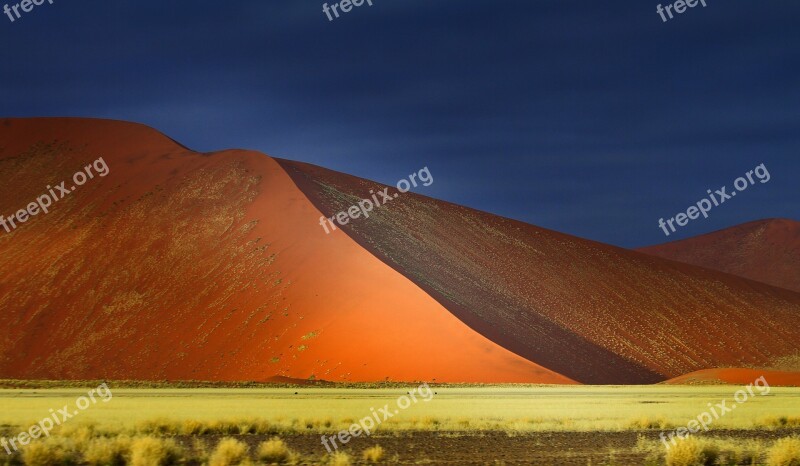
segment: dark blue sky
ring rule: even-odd
[[[763,162],[773,178],[712,211],[710,219],[693,221],[670,239],[686,237],[765,217],[800,218],[797,212],[800,141],[800,1],[711,0],[664,24],[656,12],[657,1],[461,0],[375,0],[330,23],[322,12],[322,0],[170,1],[58,1],[40,6],[13,23],[0,15],[1,116],[86,116],[132,120],[151,125],[193,149],[204,151],[241,147],[315,164],[391,184],[426,165],[436,181],[421,193],[584,237],[631,248],[666,241],[656,221],[672,216]]]

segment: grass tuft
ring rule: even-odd
[[[270,464],[290,464],[296,456],[296,454],[290,450],[284,441],[277,437],[271,439],[260,444],[257,449],[257,460]]]
[[[346,453],[337,451],[330,455],[328,465],[331,466],[350,466],[352,463],[351,457]]]
[[[699,440],[691,437],[682,440],[678,440],[677,445],[671,446],[667,453],[665,458],[667,466],[713,466],[719,457],[719,448],[712,443]]]
[[[233,438],[224,438],[219,443],[209,459],[209,466],[227,466],[250,465],[251,463],[248,453],[249,448],[245,443]]]
[[[30,466],[69,466],[78,464],[78,451],[74,441],[70,439],[61,437],[49,437],[43,440],[37,440],[24,447],[21,452],[21,457],[25,465]]]
[[[83,451],[84,462],[91,466],[124,466],[126,463],[126,458],[130,456],[132,440],[126,436],[120,436],[111,438],[104,437],[94,438],[87,443]]]
[[[130,449],[130,466],[166,466],[174,464],[183,456],[183,452],[173,439],[165,439],[149,436],[135,438],[132,442]]]
[[[384,455],[384,450],[381,446],[377,445],[367,449],[363,452],[362,457],[364,461],[370,464],[377,464],[383,459]]]
[[[769,466],[800,466],[800,438],[796,437],[788,437],[776,441],[767,453],[767,460],[766,464]]]
[[[638,430],[660,429],[663,430],[670,428],[669,423],[662,417],[639,417],[641,418],[636,418],[630,421],[628,425],[631,428]]]

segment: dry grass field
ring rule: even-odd
[[[240,464],[509,464],[598,465],[650,464],[654,465],[737,464],[796,465],[800,457],[800,388],[772,388],[767,395],[756,395],[703,430],[667,450],[658,435],[686,425],[713,404],[732,397],[739,386],[660,386],[614,387],[534,386],[431,387],[431,397],[397,410],[397,402],[416,387],[368,388],[289,387],[285,388],[118,388],[109,382],[113,395],[108,402],[98,401],[54,429],[49,437],[37,439],[11,455],[0,449],[0,464],[57,465],[134,465],[185,464],[218,466]],[[87,382],[86,387],[0,389],[2,437],[13,438],[63,406],[75,407],[75,400],[93,386]],[[331,454],[321,443],[321,435],[332,436],[388,405],[391,418],[380,422],[369,436],[362,434]]]

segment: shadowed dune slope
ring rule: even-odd
[[[786,219],[770,219],[751,222],[715,232],[679,241],[639,249],[639,251],[664,258],[695,265],[732,274],[795,291],[800,292],[800,222]]]
[[[88,119],[0,119],[0,214],[9,216],[64,179],[70,187],[72,174],[102,156],[111,173],[89,181],[52,206],[49,214],[36,216],[11,233],[0,230],[0,378],[53,379],[230,380],[322,379],[334,381],[431,380],[454,382],[574,382],[515,354],[468,327],[421,289],[345,235],[325,235],[317,224],[320,213],[274,160],[260,153],[237,151],[203,154],[192,152],[152,129],[137,124]]]
[[[779,357],[794,354],[800,343],[800,294],[725,274],[593,242],[410,193],[402,195],[372,213],[369,219],[359,218],[343,227],[345,233],[431,294],[469,326],[516,353],[582,383],[647,383],[661,381],[697,370],[723,366],[762,366]],[[379,184],[307,164],[278,160],[315,205],[328,217],[385,188]]]

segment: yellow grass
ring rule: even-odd
[[[302,458],[277,436],[297,433],[334,434],[387,405],[393,413],[398,397],[405,395],[409,388],[352,389],[332,388],[288,388],[113,389],[113,400],[93,405],[53,431],[50,438],[36,440],[19,453],[29,465],[53,465],[75,463],[93,465],[157,465],[191,457],[196,463],[217,466],[240,464],[386,464],[385,452],[378,446],[362,450],[366,445],[325,457],[321,444],[318,453]],[[511,436],[547,431],[637,431],[641,437],[634,451],[648,457],[648,464],[686,465],[707,463],[714,456],[720,464],[759,464],[799,466],[800,440],[765,441],[719,440],[698,434],[668,452],[660,443],[658,433],[684,427],[712,404],[731,399],[739,387],[717,386],[685,387],[662,386],[632,387],[494,386],[490,387],[435,387],[436,394],[428,403],[421,400],[377,425],[372,431],[384,435],[433,430],[444,436],[470,435],[487,431],[502,431]],[[713,423],[711,429],[771,430],[800,426],[800,389],[773,387],[768,396],[757,395]],[[85,389],[48,389],[0,390],[0,436],[13,437],[48,415],[50,410],[72,405]],[[240,437],[217,442],[215,438],[257,434],[263,442],[250,453]],[[174,438],[180,439],[187,448],[180,448]]]
[[[512,432],[543,431],[616,431],[650,429],[670,429],[682,426],[708,409],[707,404],[731,398],[738,387],[716,386],[686,387],[660,386],[636,387],[534,387],[501,386],[480,388],[433,388],[439,393],[429,402],[420,401],[380,424],[380,430],[467,431],[498,430]],[[212,432],[224,435],[235,435],[240,433],[279,434],[283,432],[333,432],[348,428],[352,422],[370,415],[371,408],[394,407],[398,397],[406,393],[407,389],[303,389],[113,389],[113,400],[90,407],[68,422],[63,429],[75,429],[82,425],[92,426],[99,431],[159,434],[167,433],[195,435]],[[773,387],[768,396],[755,395],[735,411],[714,422],[712,429],[735,429],[774,428],[800,425],[800,389]],[[13,435],[49,414],[49,409],[73,404],[76,397],[84,393],[79,389],[47,389],[43,390],[0,390],[0,425],[9,425],[0,434]]]
[[[238,440],[231,438],[226,438],[221,440],[212,454],[209,459],[209,466],[226,466],[249,465],[251,464],[248,452],[249,448],[246,444]]]
[[[258,460],[268,464],[289,464],[296,461],[293,461],[296,456],[296,454],[290,450],[284,441],[277,437],[273,437],[273,438],[260,444],[257,449],[257,458]]]
[[[336,452],[330,455],[328,466],[350,466],[352,461],[351,457],[347,453],[343,452]]]
[[[21,452],[22,459],[27,466],[51,466],[75,463],[79,455],[78,449],[74,441],[68,438],[50,437],[39,441],[35,441],[24,447]]]
[[[688,438],[678,442],[676,446],[672,446],[667,452],[665,460],[667,466],[695,466],[714,465],[719,456],[719,448],[709,441],[701,440],[694,438]]]
[[[787,438],[778,440],[769,451],[767,457],[767,466],[800,466],[800,438],[795,437],[793,438]]]
[[[170,464],[183,455],[182,451],[173,440],[148,436],[134,439],[131,444],[130,463],[131,466],[161,466]]]
[[[90,466],[120,466],[124,465],[130,452],[132,440],[127,436],[122,435],[117,437],[110,438],[106,437],[94,438],[87,443],[84,452],[84,460]]]
[[[384,456],[384,449],[380,446],[376,445],[367,449],[362,453],[362,457],[367,463],[374,464],[380,463]]]

